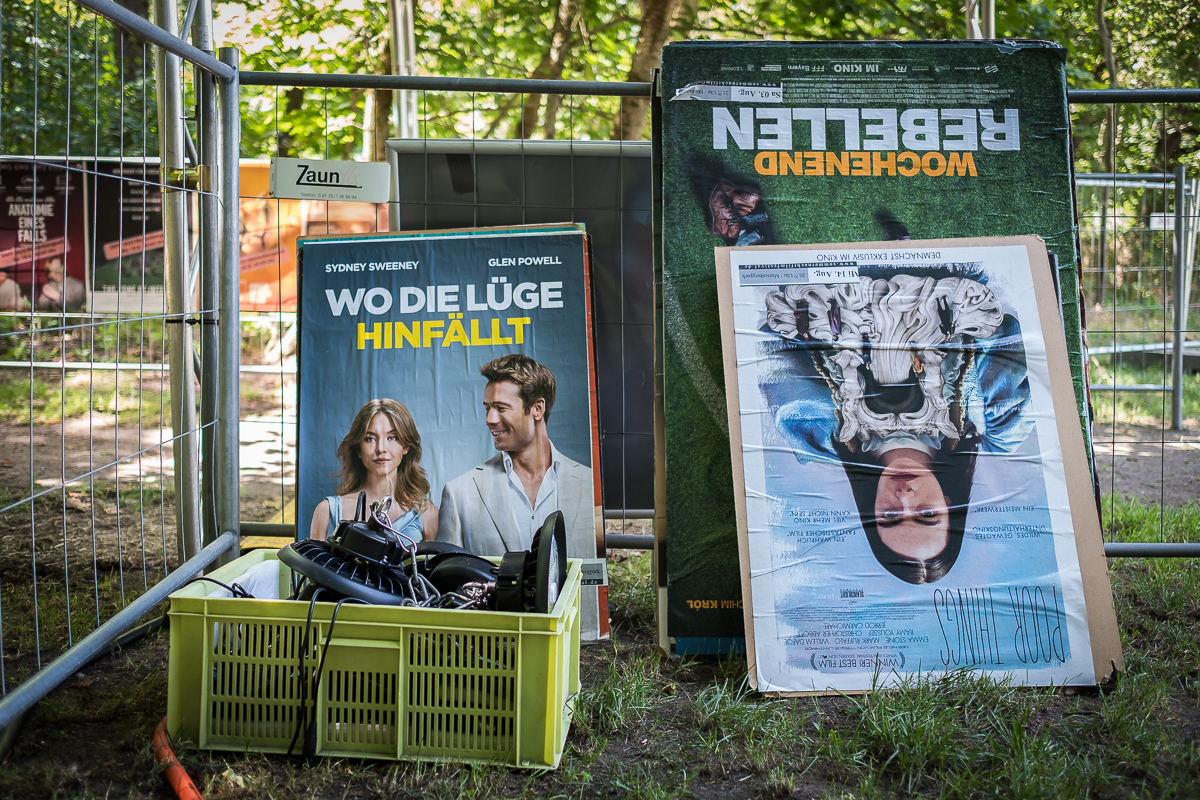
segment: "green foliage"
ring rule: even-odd
[[[152,48],[66,0],[13,0],[0,12],[0,152],[87,155],[154,155],[157,150]],[[638,39],[643,4],[624,0],[425,0],[416,7],[417,74],[472,77],[549,77],[615,81],[627,78]],[[1200,56],[1191,43],[1200,20],[1197,4],[1143,0],[1110,4],[1105,14],[1116,75],[1110,75],[1094,3],[1077,0],[1000,0],[995,13],[998,36],[1054,39],[1067,46],[1069,84],[1082,89],[1107,86],[1196,87]],[[223,39],[241,48],[243,69],[360,74],[390,72],[386,4],[378,0],[248,0],[215,4]],[[965,27],[960,3],[947,0],[822,0],[801,4],[762,0],[733,4],[691,0],[681,5],[672,22],[671,37],[830,40],[962,38]],[[247,87],[243,91],[243,154],[362,158],[369,92]],[[1200,164],[1200,110],[1195,106],[1118,105],[1114,108],[1076,106],[1073,130],[1076,153],[1083,171],[1145,171]],[[547,98],[422,91],[417,98],[421,137],[512,137],[522,135],[522,105],[547,110]],[[540,118],[528,137],[610,138],[620,104],[614,98],[562,97],[550,121]],[[562,57],[556,62],[550,57],[556,21],[564,2],[572,2]],[[390,93],[378,93],[377,102],[390,104]]]
[[[145,591],[140,573],[122,575],[117,571],[103,573],[95,583],[73,582],[67,585],[59,578],[39,578],[36,589],[29,581],[7,581],[0,591],[0,599],[5,610],[3,636],[6,656],[13,659],[34,652],[40,643],[42,656],[53,658],[81,639],[138,597]],[[164,613],[166,607],[159,607],[158,614]]]
[[[67,370],[63,373],[52,370],[26,370],[7,368],[0,375],[0,421],[21,424],[46,424],[95,415],[92,423],[116,422],[124,424],[158,425],[170,411],[169,391],[159,391],[159,382],[160,372],[146,373],[144,383],[134,371],[91,371]]]
[[[245,69],[378,73],[389,70],[386,4],[367,0],[248,0],[216,5],[231,40],[243,48]],[[961,3],[944,0],[822,0],[801,4],[764,0],[733,4],[693,0],[682,4],[672,23],[671,38],[862,40],[963,38],[965,28]],[[494,2],[427,0],[416,6],[417,74],[478,77],[545,77],[560,0],[498,0]],[[245,90],[244,155],[292,154],[360,158],[367,110],[365,92],[302,90]],[[1109,107],[1075,107],[1074,142],[1082,171],[1120,170],[1138,172],[1167,168],[1177,161],[1198,165],[1200,111],[1194,106],[1119,106],[1112,122]],[[1119,86],[1195,87],[1200,59],[1190,40],[1200,20],[1195,4],[1132,0],[1107,9]],[[1111,85],[1093,3],[1072,0],[1001,0],[996,7],[997,36],[1056,40],[1067,48],[1069,84],[1079,89]],[[625,0],[579,0],[568,28],[566,52],[557,78],[617,81],[627,78],[638,39],[642,6]],[[417,96],[420,136],[466,138],[522,136],[522,106],[529,101],[545,109],[547,98],[424,91]],[[590,139],[611,137],[620,104],[613,98],[567,97],[548,126],[543,118],[526,136]]]
[[[1192,44],[1200,19],[1200,9],[1196,4],[1143,0],[1106,4],[1105,21],[1111,36],[1115,75],[1110,74],[1096,18],[1097,3],[1078,0],[1057,0],[1063,43],[1068,46],[1073,83],[1081,88],[1129,88],[1198,87],[1200,55]],[[1200,107],[1193,105],[1142,105],[1124,104],[1116,106],[1074,106],[1073,138],[1079,171],[1105,172],[1114,170],[1125,172],[1171,171],[1178,160],[1194,169],[1200,164]]]
[[[68,0],[5,0],[0,16],[0,154],[88,157],[97,156],[153,157],[158,152],[156,99],[153,78],[153,48],[132,37],[114,32],[114,25]]]
[[[610,792],[624,800],[665,800],[692,796],[689,787],[691,777],[686,770],[677,775],[662,775],[646,765],[639,764],[621,767],[610,779]]]
[[[1102,502],[1105,532],[1115,541],[1126,542],[1195,542],[1200,528],[1200,500],[1181,506],[1167,506],[1149,505],[1133,497],[1121,495],[1107,495]],[[1144,562],[1164,567],[1175,565],[1181,567],[1189,563],[1186,559]],[[1200,592],[1190,592],[1179,597],[1181,601],[1200,598]],[[1188,578],[1189,583],[1200,587],[1200,575]],[[1185,579],[1186,574],[1175,577]]]
[[[350,0],[307,2],[303,0],[250,0],[244,3],[222,3],[213,10],[220,21],[218,25],[237,37],[241,50],[241,70],[280,72],[291,71],[355,74],[381,72],[380,58],[387,49],[387,3]],[[285,156],[347,158],[361,147],[365,92],[332,91],[249,87],[243,90],[242,136],[244,156]]]
[[[751,38],[858,41],[872,39],[962,39],[965,31],[965,20],[960,3],[919,0],[867,0],[857,3],[829,0],[800,4],[788,3],[781,0],[760,0],[747,4],[698,4],[694,13],[694,32],[698,38]],[[1033,3],[1016,0],[1000,0],[996,5],[997,34],[1003,37],[1050,38],[1055,31],[1055,12],[1050,5],[1040,2]]]
[[[809,743],[804,731],[809,714],[798,712],[797,700],[762,700],[750,689],[748,679],[744,677],[740,681],[726,679],[701,689],[691,703],[703,749],[711,754],[743,757],[760,770],[777,765],[782,754]],[[779,783],[786,783],[787,779],[779,774]]]
[[[314,3],[297,0],[248,0],[215,6],[221,23],[243,50],[242,69],[381,74],[390,69],[386,3],[363,0],[324,0]],[[417,74],[474,77],[530,77],[538,67],[549,46],[557,2],[537,0],[530,2],[429,2],[416,5]],[[244,89],[243,156],[281,155],[347,157],[361,153],[367,108],[365,91]],[[628,70],[636,38],[635,7],[619,0],[585,0],[573,27],[561,77],[591,80],[622,80]],[[421,136],[462,138],[515,135],[520,128],[521,96],[431,92],[417,95]],[[563,135],[578,139],[607,138],[619,104],[609,98],[565,98],[555,120]],[[388,94],[381,92],[379,102],[390,102]]]

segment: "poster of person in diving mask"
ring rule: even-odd
[[[973,668],[1021,683],[1094,685],[1120,656],[1086,454],[1078,425],[1045,244],[1038,237],[717,250],[735,484],[752,677],[761,692],[859,691],[893,683],[907,674]]]

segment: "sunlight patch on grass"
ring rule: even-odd
[[[85,372],[69,373],[65,386],[50,370],[45,377],[35,374],[31,380],[28,370],[5,370],[0,376],[0,422],[23,424],[46,424],[87,417],[91,414],[108,415],[125,424],[140,422],[144,425],[158,425],[170,411],[169,392],[156,390],[139,382],[137,374],[129,372]]]

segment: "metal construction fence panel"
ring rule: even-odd
[[[35,0],[4,6],[0,33],[0,441],[0,728],[10,723],[85,660],[95,656],[198,570],[236,550],[240,521],[287,523],[295,476],[295,239],[298,235],[497,222],[582,221],[597,239],[597,320],[604,499],[616,533],[649,533],[654,481],[653,183],[647,145],[617,125],[624,104],[648,100],[650,84],[295,74],[238,73],[236,51],[213,55],[208,4],[194,3],[182,23],[174,2],[158,0],[154,26],[107,0]],[[1200,104],[1198,90],[1071,92],[1080,127],[1107,136],[1100,160],[1077,164],[1077,190],[1100,493],[1107,521],[1134,502],[1153,518],[1153,543],[1123,542],[1115,532],[1109,553],[1196,556],[1200,545],[1153,549],[1196,536],[1176,529],[1174,510],[1194,501],[1200,456],[1200,350],[1191,313],[1198,213],[1196,171],[1178,170],[1180,118]],[[276,154],[392,161],[398,183],[390,209],[282,201],[267,196],[265,159]],[[406,138],[390,140],[385,92],[412,92],[418,119],[406,121]],[[299,130],[287,114],[306,101],[325,108],[319,131]],[[539,176],[533,166],[544,155],[559,161]],[[593,167],[607,157],[614,174]]]
[[[236,547],[236,495],[217,494],[217,466],[230,447],[217,440],[235,430],[237,414],[218,414],[218,404],[238,390],[219,369],[222,328],[237,341],[236,309],[222,321],[220,282],[218,97],[214,72],[235,86],[237,69],[178,39],[174,3],[159,3],[155,16],[172,21],[161,29],[110,3],[35,2],[5,5],[0,24],[0,343],[0,666],[0,729],[12,723],[49,690],[108,647],[190,576]],[[236,97],[225,91],[226,121],[237,108]],[[181,120],[186,116],[200,121],[190,131]]]

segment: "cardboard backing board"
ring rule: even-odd
[[[510,481],[485,421],[483,363],[516,352],[537,360],[554,374],[556,395],[546,426],[550,441],[562,458],[557,467],[557,506],[567,518],[569,558],[586,558],[583,618],[584,638],[604,637],[608,623],[603,541],[587,236],[575,225],[559,225],[300,238],[297,517],[300,538],[308,536],[316,508],[338,490],[340,462],[337,451],[356,414],[370,398],[388,398],[404,404],[420,437],[420,464],[429,482],[429,498],[440,510],[439,529],[422,531],[426,538],[449,538],[486,557],[529,548],[532,532],[555,506],[539,504],[530,517],[518,517]],[[342,503],[342,519],[353,513]]]
[[[1048,42],[889,42],[883,43],[685,42],[665,46],[661,76],[662,232],[663,386],[666,516],[669,532],[661,555],[666,568],[665,637],[659,644],[678,654],[723,652],[740,647],[743,633],[740,583],[735,570],[736,534],[712,246],[1037,234],[1057,259],[1070,369],[1081,430],[1085,413],[1070,140],[1063,48]]]
[[[716,248],[716,266],[750,681],[757,690],[778,694],[864,691],[901,682],[906,674],[968,668],[1022,684],[1095,685],[1124,668],[1087,452],[1079,425],[1046,242],[1034,236],[896,242]]]

